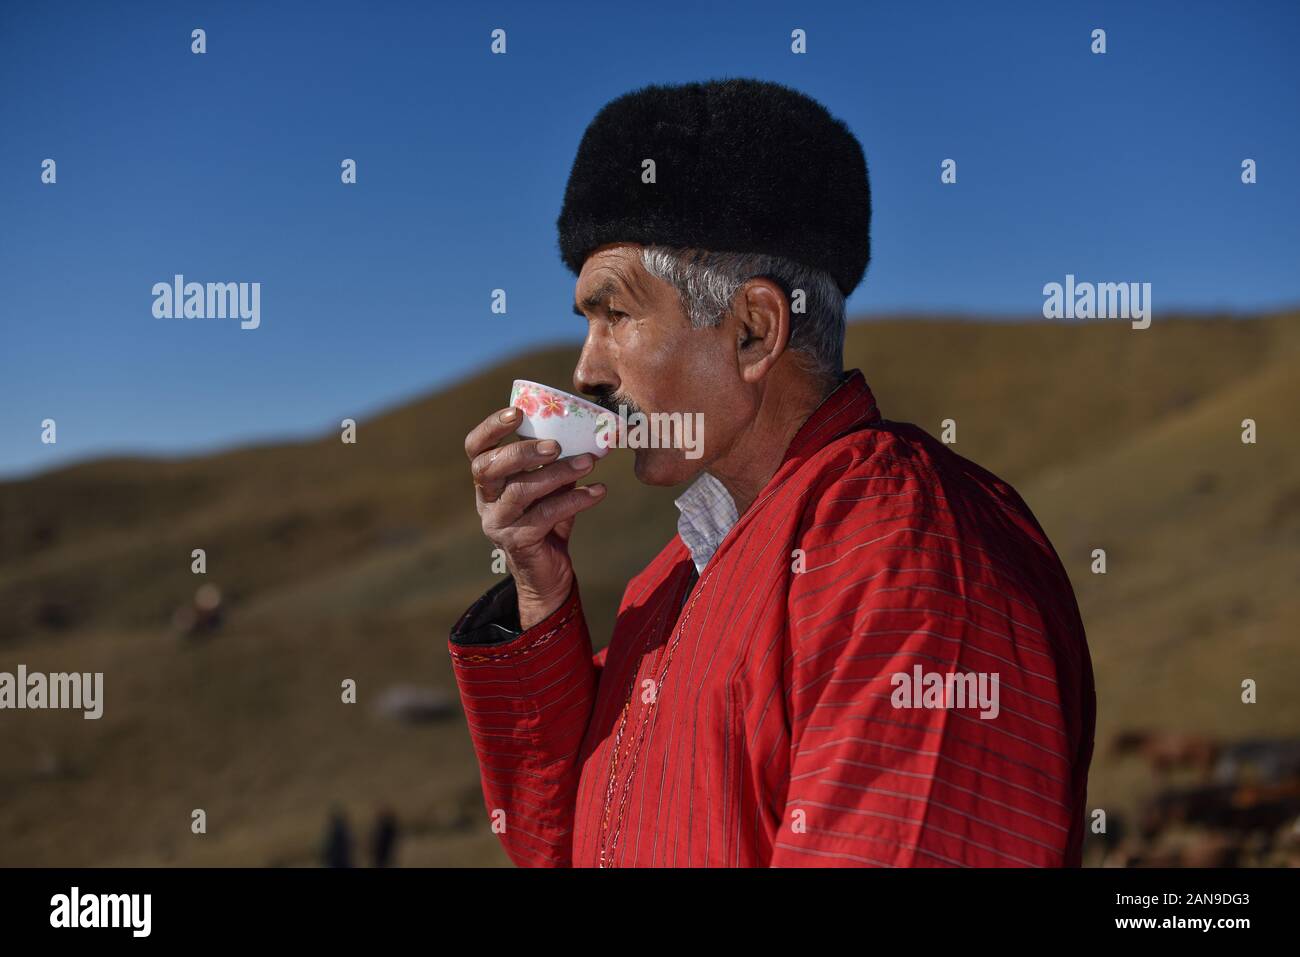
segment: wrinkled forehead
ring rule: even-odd
[[[575,314],[595,313],[607,309],[612,298],[617,297],[641,308],[646,308],[654,304],[663,291],[655,289],[654,277],[646,271],[640,257],[640,247],[622,246],[615,252],[595,251],[588,257],[576,284],[574,310]],[[659,284],[670,289],[665,282]]]

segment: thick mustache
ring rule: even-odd
[[[594,403],[614,414],[618,414],[620,405],[626,407],[628,415],[644,412],[639,405],[627,397],[616,393],[611,393],[592,399]]]

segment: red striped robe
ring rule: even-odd
[[[727,535],[692,587],[693,561],[678,534],[626,588],[610,645],[593,656],[578,585],[550,618],[501,644],[448,644],[481,774],[486,807],[510,858],[520,866],[1059,866],[1080,864],[1087,772],[1093,748],[1095,693],[1085,634],[1067,574],[1034,516],[1012,488],[912,425],[882,420],[861,372],[853,369],[801,427],[772,479]],[[979,708],[895,708],[894,674],[912,675],[917,664],[925,672],[998,674],[1000,707],[996,718],[982,718]]]

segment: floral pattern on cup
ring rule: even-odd
[[[520,383],[513,388],[510,405],[519,409],[530,418],[543,418],[573,416],[590,418],[599,417],[594,433],[599,437],[609,430],[614,421],[612,414],[596,415],[589,409],[557,393],[528,384]]]

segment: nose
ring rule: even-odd
[[[602,396],[618,389],[620,381],[615,371],[606,332],[602,330],[599,324],[592,324],[573,373],[573,382],[576,392],[593,396]]]

